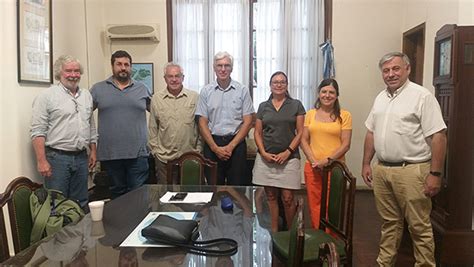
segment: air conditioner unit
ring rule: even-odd
[[[115,40],[147,40],[155,42],[159,42],[160,33],[159,30],[159,25],[155,24],[115,24],[113,25],[107,25],[106,32],[107,37],[112,41]]]

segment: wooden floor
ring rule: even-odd
[[[380,239],[380,233],[381,219],[376,211],[373,193],[369,190],[361,190],[356,192],[355,203],[353,237],[353,266],[358,267],[364,267],[377,266],[376,261],[378,253],[378,243]],[[414,262],[411,241],[407,233],[406,232],[400,246],[400,249],[396,265],[398,267],[413,266]]]

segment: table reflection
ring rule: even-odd
[[[7,261],[4,265],[63,266],[242,266],[271,266],[271,243],[269,219],[269,212],[263,189],[258,187],[210,186],[148,185],[146,185],[111,201],[105,205],[103,221],[97,222],[92,222],[89,214],[77,224],[68,226],[56,234],[41,241]],[[122,242],[146,216],[150,212],[166,212],[196,212],[196,218],[199,222],[200,240],[205,240],[223,237],[231,238],[237,241],[239,246],[238,251],[235,255],[224,257],[212,257],[192,254],[178,248],[145,248],[119,247]],[[215,192],[212,201],[206,204],[162,204],[158,199],[168,191],[180,192]],[[222,197],[231,197],[234,207],[230,210],[223,210],[221,206]]]

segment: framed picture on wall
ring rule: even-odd
[[[52,7],[51,0],[17,0],[17,38],[18,78],[18,82],[49,84],[53,83],[52,66],[52,22],[51,9]]]
[[[144,83],[147,87],[151,95],[153,95],[154,91],[154,80],[153,63],[132,63],[132,71],[131,78],[137,81],[140,81]]]

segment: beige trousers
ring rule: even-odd
[[[404,218],[406,219],[411,237],[413,241],[414,253],[416,261],[415,266],[436,266],[434,255],[434,242],[430,215],[432,206],[430,198],[425,196],[423,192],[425,179],[430,170],[430,163],[421,163],[417,164],[411,164],[401,167],[389,167],[376,164],[373,168],[373,185],[376,205],[378,212],[383,220],[381,232],[380,249],[377,262],[380,266],[394,266],[403,231]]]
[[[155,174],[157,179],[157,183],[160,184],[168,184],[167,179],[167,163],[162,162],[157,158],[155,156]],[[179,183],[179,168],[177,167],[173,167],[173,182],[174,184]]]

